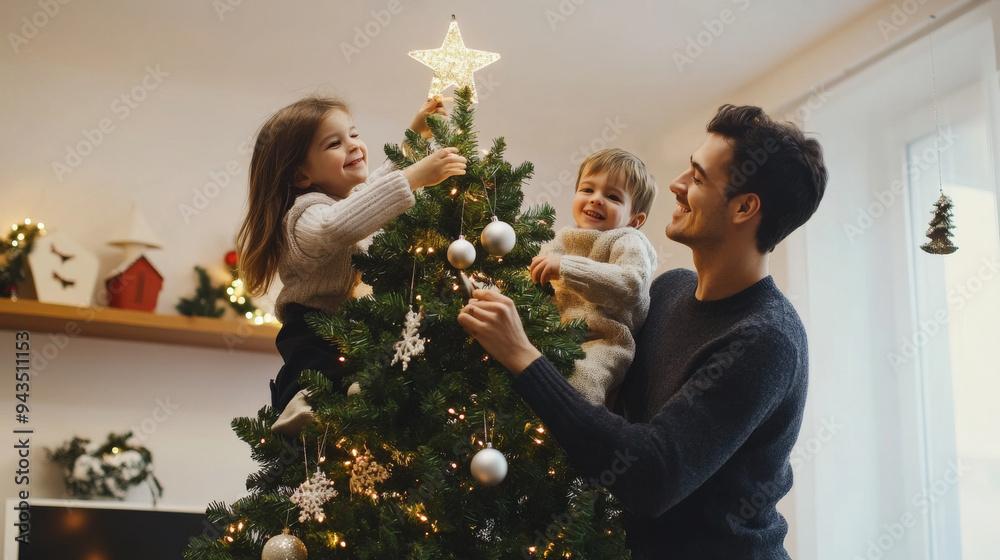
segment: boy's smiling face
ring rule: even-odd
[[[607,170],[592,175],[588,170],[581,178],[577,188],[572,206],[573,218],[579,228],[606,231],[626,226],[638,227],[645,219],[643,212],[632,217],[632,204],[631,197],[622,187],[609,183]]]

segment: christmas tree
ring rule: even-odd
[[[919,247],[924,251],[933,254],[952,254],[958,249],[951,243],[953,225],[951,221],[953,204],[950,197],[942,193],[940,197],[935,203],[933,216],[926,234],[930,240]]]
[[[439,148],[453,145],[469,160],[466,174],[416,192],[417,204],[385,227],[374,239],[368,253],[354,258],[373,294],[346,302],[335,315],[312,314],[309,324],[321,335],[339,343],[349,377],[341,388],[314,371],[303,372],[301,379],[317,417],[296,442],[270,433],[277,414],[266,406],[254,418],[235,418],[233,428],[263,468],[248,478],[249,495],[233,504],[211,503],[207,518],[221,533],[194,538],[184,556],[189,560],[298,558],[323,559],[386,559],[627,558],[616,502],[596,482],[585,480],[568,464],[564,453],[511,385],[512,376],[461,330],[455,319],[464,304],[462,273],[448,261],[447,248],[466,232],[475,250],[475,261],[463,271],[477,284],[498,288],[515,301],[530,339],[565,374],[571,373],[587,328],[582,322],[562,322],[548,295],[532,284],[526,269],[541,243],[553,237],[554,210],[548,204],[521,212],[522,185],[534,172],[530,162],[515,167],[504,160],[505,141],[498,137],[487,152],[478,150],[469,89],[461,89],[450,119],[429,115],[430,141],[409,130],[403,147],[386,146],[386,155],[401,169]],[[484,249],[479,234],[494,218],[512,225],[517,243],[501,257]]]

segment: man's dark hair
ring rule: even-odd
[[[777,244],[809,219],[816,210],[824,194],[828,176],[820,144],[814,139],[806,137],[795,124],[774,122],[759,106],[735,106],[727,104],[720,107],[717,113],[707,126],[707,132],[725,136],[734,152],[725,194],[727,201],[740,194],[754,193],[760,198],[762,217],[757,234],[758,249],[763,253],[772,252]]]

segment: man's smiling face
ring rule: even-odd
[[[733,150],[723,135],[710,134],[705,142],[690,158],[690,166],[669,185],[676,198],[676,208],[666,229],[666,235],[670,239],[689,246],[711,246],[724,241],[732,225],[725,193],[729,178],[728,170],[733,158]]]

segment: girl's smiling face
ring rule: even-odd
[[[340,198],[346,198],[354,187],[368,179],[367,159],[368,153],[366,144],[360,139],[358,132],[349,115],[341,110],[336,109],[329,112],[315,132],[305,161],[299,168],[296,174],[295,185],[300,188],[316,187],[329,196]]]

